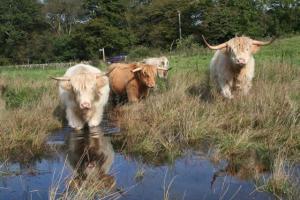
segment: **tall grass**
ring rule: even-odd
[[[167,82],[160,81],[160,89],[154,92],[146,99],[136,104],[128,104],[117,108],[121,128],[124,134],[120,140],[124,151],[143,155],[156,163],[162,160],[171,161],[186,149],[203,142],[214,145],[215,152],[219,152],[218,157],[226,158],[240,168],[248,164],[244,171],[249,171],[254,174],[261,171],[257,168],[269,169],[273,172],[271,177],[266,184],[268,190],[276,193],[280,196],[285,195],[292,198],[291,192],[287,192],[287,188],[295,187],[290,182],[290,175],[284,171],[283,163],[299,162],[300,144],[300,87],[299,36],[287,39],[279,40],[270,46],[264,48],[257,54],[256,75],[251,92],[248,96],[237,96],[231,101],[225,100],[213,89],[208,80],[207,68],[212,53],[201,48],[193,50],[192,54],[179,51],[175,54],[170,53],[170,64],[173,68]],[[60,127],[60,122],[53,116],[53,112],[58,104],[57,85],[46,78],[50,76],[61,75],[64,70],[7,70],[0,68],[0,88],[3,83],[7,86],[4,93],[0,91],[0,144],[0,160],[12,160],[25,161],[44,151],[45,138],[50,130]],[[232,173],[242,173],[237,170],[232,170]],[[289,187],[284,187],[287,182]]]
[[[121,108],[121,126],[125,133],[124,139],[125,151],[133,153],[142,153],[155,159],[159,156],[173,157],[180,154],[184,149],[197,141],[203,141],[214,144],[216,148],[225,158],[233,160],[238,164],[249,161],[249,156],[254,155],[260,163],[264,164],[266,169],[271,169],[275,164],[277,168],[276,156],[280,150],[285,150],[288,159],[299,162],[300,144],[300,106],[299,92],[300,86],[299,82],[300,68],[295,65],[283,63],[277,60],[270,62],[259,62],[257,66],[257,75],[251,93],[247,96],[238,96],[232,101],[224,100],[215,90],[210,90],[210,86],[207,82],[207,75],[201,71],[197,71],[182,73],[176,73],[170,77],[169,88],[162,93],[153,94],[147,99],[135,105],[126,105]]]
[[[3,104],[0,119],[0,141],[1,145],[0,150],[0,159],[4,160],[8,159],[12,161],[16,160],[25,162],[34,157],[41,154],[45,151],[45,140],[50,130],[51,130],[61,127],[60,122],[53,116],[53,112],[58,104],[57,91],[56,85],[48,80],[44,81],[29,81],[21,78],[17,79],[7,79],[1,76],[1,80],[5,82],[7,86],[5,93],[0,98]]]
[[[71,200],[94,199],[101,199],[114,200],[120,198],[120,192],[116,190],[116,181],[114,177],[110,175],[103,173],[96,168],[91,171],[87,176],[81,176],[78,174],[79,166],[79,162],[77,167],[72,171],[71,175],[67,178],[63,177],[63,172],[67,166],[66,164],[67,160],[66,159],[63,168],[56,179],[55,179],[50,187],[49,192],[49,196],[48,196],[50,200],[57,200],[55,199],[64,200]]]

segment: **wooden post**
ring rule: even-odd
[[[104,63],[106,61],[105,54],[105,49],[103,48],[98,50],[101,52],[102,52],[102,56]]]
[[[177,13],[178,11],[178,17],[179,31],[179,38],[181,41],[182,37],[181,24],[181,13],[178,9]]]

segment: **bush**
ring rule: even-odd
[[[182,50],[195,49],[199,49],[199,47],[198,43],[193,35],[189,35],[189,36],[180,40],[177,40],[176,45],[177,45],[176,49]]]
[[[9,59],[4,57],[0,57],[0,66],[10,65],[8,64],[10,64],[10,60]]]
[[[200,47],[197,41],[193,35],[191,35],[187,37],[176,41],[176,52],[179,53],[183,53],[188,56],[194,55],[198,53],[200,52],[198,51],[203,51],[204,49]]]
[[[6,103],[6,107],[9,108],[18,108],[24,105],[29,105],[33,103],[34,102],[38,102],[46,89],[47,88],[42,87],[38,88],[22,87],[24,88],[7,88],[5,92],[3,97]]]
[[[143,46],[136,46],[138,47],[133,47],[129,52],[128,54],[128,58],[131,60],[144,58],[149,57],[160,54],[160,50],[156,49],[151,49],[147,47]]]

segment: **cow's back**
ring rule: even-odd
[[[101,71],[97,68],[90,65],[84,64],[78,64],[69,68],[68,69],[66,72],[64,76],[73,76],[77,74],[88,73],[90,73],[94,74],[92,73],[98,74],[96,73],[101,73]]]
[[[134,79],[134,74],[130,71],[133,70],[135,65],[133,64],[124,64],[118,63],[116,64],[112,64],[109,68],[109,80],[110,86],[112,91],[118,94],[122,94],[126,93],[126,87],[129,82]]]

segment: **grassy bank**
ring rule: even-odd
[[[45,140],[50,130],[51,130],[61,127],[61,124],[58,119],[54,116],[54,112],[58,104],[57,87],[55,83],[48,78],[48,73],[52,74],[52,71],[26,70],[7,70],[1,71],[0,80],[4,88],[0,97],[1,101],[0,132],[0,141],[1,145],[0,152],[0,160],[5,161],[3,160],[27,162],[31,159],[45,153]],[[61,73],[56,71],[53,74]]]
[[[159,90],[154,92],[145,100],[133,105],[125,105],[117,108],[117,117],[120,122],[123,136],[115,139],[115,143],[121,143],[122,151],[134,154],[142,155],[147,159],[157,163],[162,159],[171,161],[188,148],[198,148],[200,144],[213,145],[214,149],[212,160],[216,162],[221,159],[227,159],[233,165],[227,169],[229,173],[243,178],[247,172],[253,177],[266,170],[273,172],[268,182],[256,179],[260,189],[270,191],[280,196],[285,196],[291,199],[297,196],[290,178],[292,175],[289,166],[300,161],[300,92],[300,36],[290,38],[279,40],[270,46],[263,48],[256,56],[256,76],[253,82],[253,87],[249,95],[245,97],[236,97],[233,101],[224,100],[209,83],[207,69],[213,52],[202,49],[174,53],[170,54],[170,64],[173,68],[167,82],[160,81]],[[55,116],[55,111],[58,104],[57,85],[48,78],[51,76],[62,75],[65,69],[49,69],[45,70],[33,69],[20,70],[0,68],[0,86],[4,85],[0,101],[1,116],[0,121],[0,145],[1,160],[19,160],[21,154],[24,161],[43,152],[45,139],[49,131],[60,127],[61,123]]]
[[[292,174],[288,167],[292,163],[299,163],[300,147],[300,78],[300,63],[298,59],[300,52],[298,48],[300,37],[277,41],[274,45],[264,48],[256,57],[256,77],[250,94],[246,97],[238,97],[231,101],[224,100],[211,86],[208,81],[207,67],[211,54],[183,56],[175,54],[171,59],[171,64],[174,68],[169,78],[168,87],[155,94],[136,105],[124,105],[118,112],[122,114],[121,125],[126,134],[122,141],[126,141],[124,151],[136,154],[142,154],[156,162],[162,157],[170,160],[180,154],[186,149],[204,142],[215,147],[214,157],[225,158],[234,164],[234,169],[231,173],[243,177],[241,169],[251,177],[258,177],[258,174],[266,170],[271,171],[272,175],[268,181],[258,182],[262,189],[293,199],[297,197],[296,186],[291,180]],[[294,42],[293,51],[288,49]]]

